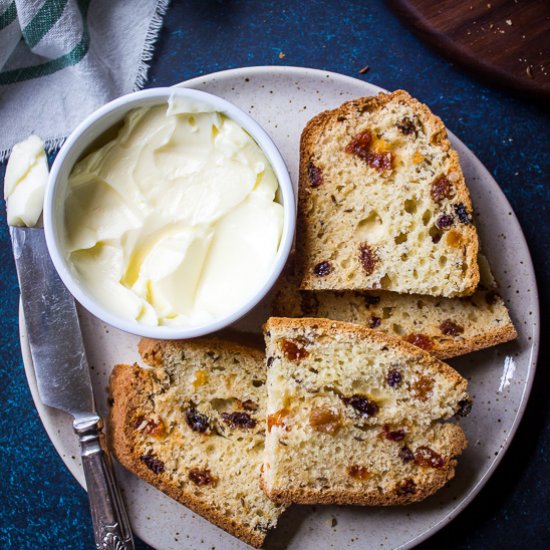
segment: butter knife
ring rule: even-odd
[[[42,228],[10,227],[11,236],[29,343],[40,399],[46,405],[65,411],[74,417],[73,427],[79,439],[82,462],[90,503],[96,550],[134,550],[134,545],[130,525],[124,505],[116,484],[109,454],[105,445],[101,419],[95,408],[90,374],[74,299],[60,279],[52,263],[47,249],[44,232]]]

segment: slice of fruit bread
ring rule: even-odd
[[[361,290],[379,289],[448,297],[473,294],[479,279],[477,261],[478,239],[472,218],[472,205],[456,151],[451,147],[444,124],[424,105],[402,90],[349,101],[336,109],[319,114],[308,123],[302,134],[300,153],[297,247],[302,289]]]
[[[263,457],[265,433],[266,374],[264,356],[261,351],[229,342],[211,339],[198,339],[190,341],[157,341],[144,339],[140,342],[139,350],[144,361],[153,368],[147,369],[138,366],[116,365],[111,377],[110,390],[114,402],[110,414],[110,443],[116,457],[129,470],[231,534],[256,547],[261,546],[269,529],[275,526],[283,508],[270,501],[261,489],[259,480]]]
[[[262,484],[267,495],[278,502],[378,505],[404,504],[420,500],[434,493],[454,476],[457,457],[467,445],[466,437],[460,425],[443,421],[470,412],[471,400],[467,393],[467,381],[449,366],[423,351],[398,339],[358,325],[322,319],[270,318],[265,327],[268,372],[267,433]]]
[[[386,291],[307,291],[299,289],[299,281],[292,264],[288,266],[277,284],[271,307],[272,315],[282,317],[320,317],[360,324],[379,331],[396,336],[428,351],[440,359],[450,358],[503,343],[517,338],[517,334],[505,304],[498,292],[498,287],[491,273],[486,259],[481,254],[478,258],[481,275],[481,281],[473,295],[466,297],[445,298],[411,294],[402,294]]]

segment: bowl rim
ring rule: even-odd
[[[84,119],[71,133],[57,155],[51,168],[44,200],[43,220],[48,251],[58,275],[76,300],[87,310],[102,321],[116,328],[138,336],[169,340],[199,337],[218,331],[232,324],[250,312],[269,292],[282,272],[292,248],[296,223],[296,202],[291,178],[283,157],[269,135],[252,117],[230,102],[216,95],[197,90],[173,87],[158,87],[135,92],[119,97],[96,110]],[[93,140],[87,132],[107,118],[113,117],[112,126],[135,107],[166,103],[172,96],[199,101],[212,107],[214,111],[222,113],[240,125],[254,140],[266,156],[274,171],[278,181],[283,207],[283,227],[279,245],[271,271],[256,292],[238,307],[226,315],[201,324],[188,326],[146,325],[134,320],[125,319],[103,306],[76,277],[65,258],[60,238],[63,224],[56,216],[56,199],[59,193],[61,171],[66,168],[67,158],[79,146],[81,154]]]

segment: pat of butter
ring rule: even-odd
[[[276,200],[278,181],[265,155],[253,139],[236,123],[220,113],[208,111],[205,105],[171,98],[168,104],[137,109],[128,114],[116,138],[90,154],[75,165],[69,178],[65,206],[65,251],[68,261],[83,284],[104,307],[127,319],[151,325],[195,326],[227,315],[248,300],[258,289],[272,270],[282,234],[283,208]]]
[[[14,146],[7,165],[4,183],[4,196],[7,206],[7,223],[12,226],[24,226],[31,227],[35,226],[43,210],[44,195],[49,175],[47,160],[43,142],[37,135],[31,135],[30,137]]]

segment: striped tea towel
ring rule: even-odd
[[[0,162],[8,156],[12,146],[32,133],[38,134],[45,141],[48,152],[58,147],[76,125],[97,108],[116,97],[141,88],[144,84],[153,49],[169,0],[0,0]]]

